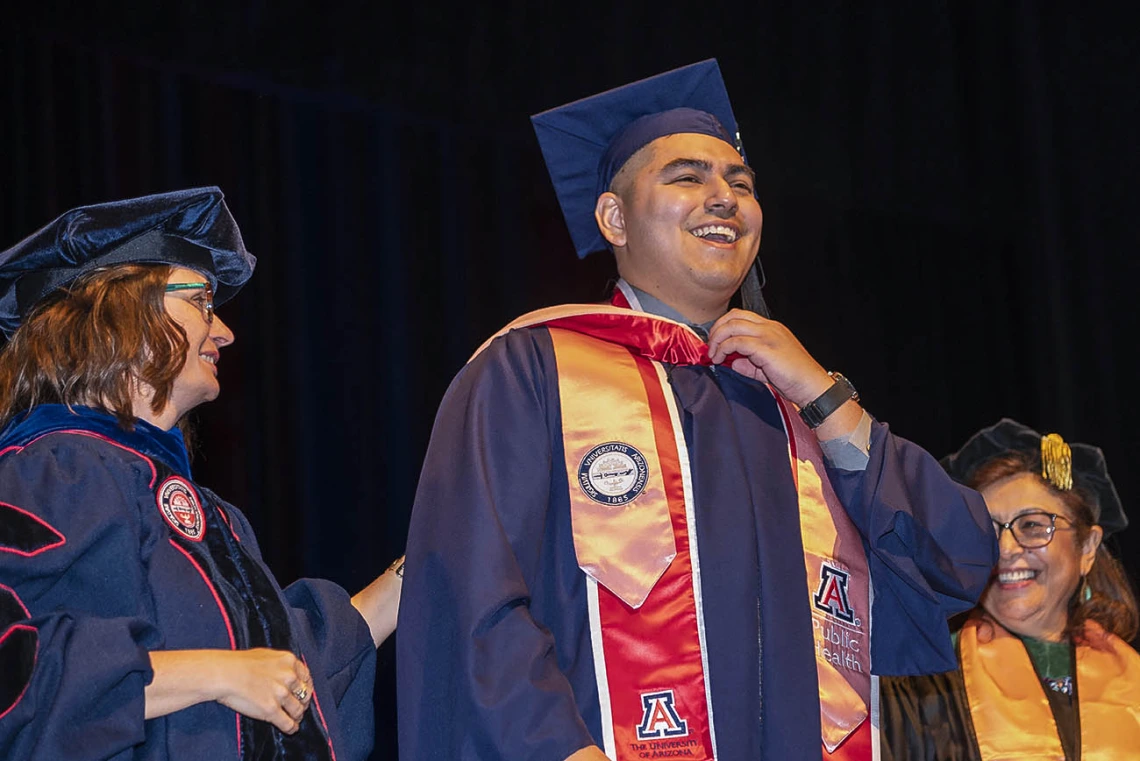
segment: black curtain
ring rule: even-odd
[[[380,7],[195,3],[167,9],[142,4],[119,16],[88,4],[15,23],[0,42],[0,246],[8,246],[73,205],[197,185],[219,184],[260,263],[249,287],[219,311],[238,336],[221,360],[222,397],[199,411],[198,476],[248,513],[277,577],[324,576],[356,591],[399,554],[435,408],[455,372],[485,337],[523,311],[558,302],[600,300],[615,273],[607,255],[576,262],[526,115],[706,56],[720,58],[767,216],[762,248],[769,304],[823,363],[853,379],[871,413],[940,456],[1003,415],[1104,449],[1127,511],[1140,487],[1133,468],[1140,414],[1129,390],[1140,366],[1134,354],[1136,264],[1137,62],[1125,19],[1036,3],[755,3],[743,8],[656,2],[569,9],[512,1],[440,11],[422,3],[406,9],[399,25]],[[395,757],[392,643],[382,647],[377,688],[377,759]],[[1114,546],[1136,577],[1140,531],[1132,529]]]

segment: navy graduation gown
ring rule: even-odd
[[[400,756],[407,761],[467,759],[562,759],[588,744],[601,745],[601,719],[588,624],[586,581],[574,555],[562,443],[558,381],[549,333],[541,327],[513,331],[495,341],[456,376],[439,410],[412,513],[398,639]],[[819,701],[796,496],[781,416],[768,389],[727,369],[677,365],[668,370],[690,453],[701,564],[709,676],[720,759],[818,759],[820,751]],[[945,617],[970,607],[984,587],[997,552],[981,496],[952,482],[929,454],[875,423],[868,469],[858,472],[828,471],[834,487],[864,537],[874,589],[872,667],[879,674],[936,672],[954,664]]]
[[[375,650],[368,628],[342,588],[321,580],[302,580],[281,590],[262,560],[251,527],[242,513],[193,481],[180,432],[163,431],[140,421],[133,432],[124,432],[110,415],[88,409],[42,404],[0,434],[0,615],[0,657],[7,667],[0,677],[0,756],[7,759],[131,759],[161,761],[216,759],[317,759],[330,758],[329,741],[338,759],[363,759],[372,744],[372,690]],[[237,646],[289,648],[306,659],[314,679],[314,702],[298,734],[288,739],[265,722],[242,718],[218,702],[201,703],[154,720],[144,721],[144,687],[153,678],[148,652],[157,649],[229,648]],[[197,490],[205,523],[201,541],[186,540],[161,515],[158,485],[170,477]]]

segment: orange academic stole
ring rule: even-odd
[[[1048,699],[1022,641],[998,625],[974,615],[960,632],[959,649],[962,673],[979,750],[984,761],[1009,761],[1025,759],[1065,759]],[[1105,633],[1100,626],[1090,621],[1085,627],[1085,643],[1077,647],[1075,680],[1078,702],[1082,761],[1110,761],[1140,757],[1140,656],[1118,637]],[[994,632],[991,640],[979,642],[978,628]]]
[[[557,364],[575,549],[580,567],[588,575],[591,636],[601,708],[604,751],[615,761],[639,759],[651,751],[678,751],[689,759],[715,759],[714,732],[704,656],[698,559],[692,543],[691,489],[672,395],[661,365],[620,346],[568,330],[550,328]]]
[[[575,550],[580,567],[588,576],[591,630],[602,717],[604,751],[615,760],[643,758],[646,752],[661,751],[698,759],[715,759],[715,728],[705,659],[699,564],[688,455],[673,395],[662,365],[625,346],[548,323],[557,365]],[[875,733],[868,718],[873,683],[869,668],[870,588],[865,554],[860,538],[827,481],[816,437],[781,400],[800,505],[807,577],[805,593],[811,596],[825,760],[860,761],[871,759]]]
[[[867,561],[861,538],[826,477],[823,455],[816,438],[790,404],[775,394],[787,430],[793,471],[799,498],[800,520],[808,588],[811,595],[812,622],[819,687],[824,761],[861,761],[878,756],[873,750],[879,733],[870,720],[873,695],[877,695],[877,678],[870,674],[870,605],[872,599]]]

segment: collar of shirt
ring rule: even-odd
[[[691,326],[706,341],[712,327],[716,320],[712,320],[705,323],[695,324],[674,308],[662,301],[622,279],[618,279],[618,287],[622,289],[631,305],[635,309]]]

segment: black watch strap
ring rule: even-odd
[[[829,376],[834,380],[832,386],[813,401],[801,408],[800,415],[803,420],[810,428],[814,429],[821,425],[827,418],[848,400],[858,401],[859,397],[858,393],[852,384],[841,374],[837,372],[828,372]]]

